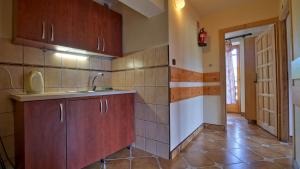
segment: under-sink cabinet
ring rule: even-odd
[[[79,169],[104,158],[117,151],[128,146],[134,142],[134,94],[117,94],[115,95],[109,95],[93,97],[83,97],[53,100],[31,101],[23,102],[15,101],[15,133],[16,169]]]

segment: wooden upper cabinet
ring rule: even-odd
[[[47,36],[46,28],[47,26],[47,20],[46,16],[47,10],[47,0],[16,0],[15,3],[15,24],[14,33],[16,37],[16,38],[20,38],[28,40],[35,41],[46,42],[48,37]]]
[[[15,38],[14,42],[24,45],[49,49],[55,49],[56,45],[70,47],[113,56],[122,56],[122,16],[119,14],[91,0],[15,0],[16,4],[15,31]]]
[[[48,43],[51,44],[65,46],[71,46],[70,41],[71,41],[72,29],[72,19],[71,15],[72,9],[70,4],[74,1],[70,0],[48,0],[48,6],[47,19],[48,17],[47,23]]]

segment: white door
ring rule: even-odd
[[[276,75],[275,42],[275,36],[274,25],[267,30],[259,35],[255,40],[256,56],[256,62],[257,84],[256,88],[257,106],[257,124],[272,134],[277,136],[277,128],[278,124],[277,120],[278,118],[277,107],[276,84]]]

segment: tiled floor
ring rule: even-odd
[[[107,169],[203,169],[273,169],[292,169],[292,145],[279,142],[272,136],[257,126],[248,124],[244,118],[238,115],[229,114],[228,119],[228,124],[227,133],[221,131],[217,131],[205,129],[190,144],[180,155],[173,160],[165,160],[139,150],[134,149],[132,153],[132,157],[130,157],[129,150],[125,149],[109,157],[107,161]],[[85,169],[99,169],[101,165],[97,164],[93,164]]]

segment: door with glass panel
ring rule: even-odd
[[[231,44],[231,42],[226,42],[227,46],[226,47],[226,80],[226,98],[226,106],[227,112],[232,113],[240,113],[240,66],[239,62],[240,54],[240,46]]]
[[[257,108],[257,124],[272,134],[277,136],[277,127],[278,123],[277,121],[278,117],[277,110],[276,75],[275,44],[275,36],[274,25],[266,31],[262,33],[257,37],[255,41],[256,55],[256,64],[257,82],[256,86]]]

